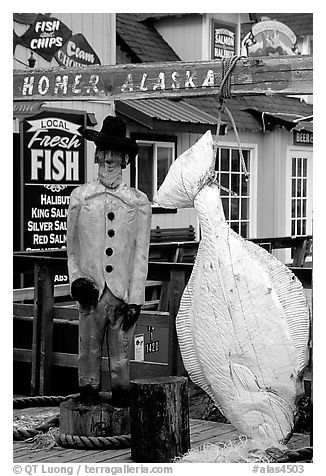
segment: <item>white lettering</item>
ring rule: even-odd
[[[33,149],[31,152],[31,180],[38,180],[38,170],[43,168],[42,167],[42,161],[38,160],[43,157],[43,150],[37,149]]]
[[[33,244],[47,244],[48,242],[48,236],[44,235],[33,235]]]
[[[68,280],[68,276],[64,275],[55,275],[54,283],[55,282],[67,282]]]
[[[52,153],[52,151],[48,149],[43,150],[39,149],[31,149],[31,180],[39,180],[39,171],[44,169],[44,180],[49,181],[78,181],[79,177],[79,153],[76,151],[65,151],[60,149],[56,150]]]
[[[45,180],[51,180],[51,152],[50,150],[46,150],[44,151],[45,161],[45,177],[44,175]]]
[[[179,89],[181,86],[181,82],[179,73],[175,71],[171,75],[171,77],[173,81],[172,85],[172,89]]]
[[[38,222],[28,221],[27,228],[28,231],[38,232],[41,231],[45,232],[46,231],[53,231],[53,223],[51,222]]]
[[[68,181],[72,180],[73,181],[78,181],[79,179],[79,167],[78,169],[79,163],[79,156],[78,152],[74,151],[72,152],[67,150],[66,155],[66,177]]]
[[[121,92],[127,91],[132,92],[134,90],[133,79],[132,75],[130,72],[127,76],[125,83],[121,86]]]
[[[145,72],[142,77],[141,83],[140,86],[140,91],[145,91],[149,89],[146,86],[145,88],[146,77],[147,79],[147,75]]]
[[[160,88],[160,89],[164,90],[165,88],[165,74],[162,72],[160,72],[156,82],[153,86],[153,90],[156,90]]]
[[[90,94],[91,90],[93,90],[95,94],[99,92],[99,90],[96,86],[100,79],[98,75],[91,75],[89,81],[89,86],[86,87],[86,93],[89,94]]]
[[[202,87],[213,87],[214,85],[214,71],[212,70],[208,70],[208,71],[205,78],[204,82],[202,83]]]
[[[196,86],[193,80],[193,76],[189,70],[187,72],[186,70],[186,75],[185,88],[187,88],[191,87],[196,88]]]
[[[63,77],[57,75],[55,81],[54,94],[58,94],[60,88],[62,94],[67,94],[68,84],[68,75],[64,75]]]
[[[55,244],[57,243],[62,244],[66,243],[66,235],[62,235],[50,234],[50,244]]]
[[[43,130],[39,130],[35,132],[28,144],[28,147],[31,148],[35,142],[39,142],[38,146],[39,145],[45,147],[54,147],[52,148],[60,147],[64,149],[70,149],[75,148],[75,149],[80,147],[80,142],[77,135],[75,133],[70,139],[67,137],[56,136],[50,137],[52,136],[45,135],[41,138],[38,134],[46,132],[48,131],[44,128]]]
[[[41,205],[69,205],[70,197],[68,196],[50,196],[45,194],[41,194]]]
[[[38,91],[40,95],[44,95],[48,92],[50,84],[49,81],[48,77],[44,76],[42,76],[39,81],[38,86]]]
[[[64,177],[65,175],[65,167],[63,162],[64,158],[63,156],[64,154],[62,150],[56,150],[53,155],[53,172],[52,176],[53,180],[57,181],[61,181]]]
[[[60,21],[58,20],[54,20],[52,21],[46,21],[36,22],[35,27],[35,32],[38,33],[39,31],[44,32],[53,32],[59,30],[60,26]]]
[[[64,221],[55,220],[54,225],[54,231],[67,231],[67,223],[68,222]]]
[[[24,96],[28,95],[32,95],[33,91],[34,81],[34,76],[29,77],[25,77],[23,82],[22,95]]]
[[[79,83],[80,85],[80,81],[82,77],[82,75],[78,74],[75,77],[74,82],[72,86],[72,92],[75,94],[77,94],[81,93],[81,89],[78,89],[77,87]]]
[[[32,207],[31,212],[31,218],[49,218],[49,209],[39,209],[35,207]]]
[[[65,209],[53,207],[51,209],[51,218],[66,218],[68,215],[68,209],[65,208]]]

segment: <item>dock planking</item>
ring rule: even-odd
[[[13,443],[13,461],[16,463],[110,463],[132,463],[130,455],[130,448],[113,450],[83,450],[62,448],[60,447],[48,450],[40,449],[32,449],[32,443],[18,441]],[[190,429],[191,449],[199,447],[207,443],[213,443],[226,442],[238,436],[239,432],[230,424],[209,421],[196,419],[190,419]],[[309,446],[309,435],[299,434],[294,434],[287,446],[291,449],[299,448],[305,446]]]

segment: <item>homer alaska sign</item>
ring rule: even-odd
[[[221,83],[222,60],[201,62],[184,62],[131,64],[112,66],[97,66],[66,68],[56,68],[31,71],[15,70],[13,80],[13,95],[15,100],[39,99],[44,100],[105,99],[126,99],[130,98],[194,96],[218,94]],[[243,58],[238,61],[233,70],[231,81],[231,91],[233,95],[274,93],[283,94],[312,94],[312,75],[313,69],[311,56],[294,56],[282,57]]]

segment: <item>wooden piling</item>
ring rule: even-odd
[[[131,421],[131,459],[136,462],[158,463],[169,462],[187,452],[190,448],[189,415],[188,379],[184,377],[175,377],[161,377],[142,379],[131,381],[131,407],[130,411]]]
[[[129,407],[117,407],[112,404],[108,395],[104,393],[100,393],[101,399],[98,403],[90,404],[83,403],[79,401],[79,397],[72,398],[60,404],[60,432],[65,434],[92,437],[104,437],[130,434],[130,426]]]

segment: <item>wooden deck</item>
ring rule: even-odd
[[[13,459],[15,463],[99,463],[132,463],[130,455],[130,449],[112,450],[83,450],[59,448],[53,448],[49,450],[32,449],[32,444],[24,442],[14,442],[13,447]],[[232,425],[196,419],[190,419],[191,448],[195,448],[207,443],[212,443],[225,442],[235,437],[239,434]],[[294,434],[287,446],[292,449],[305,446],[309,446],[309,435]]]

